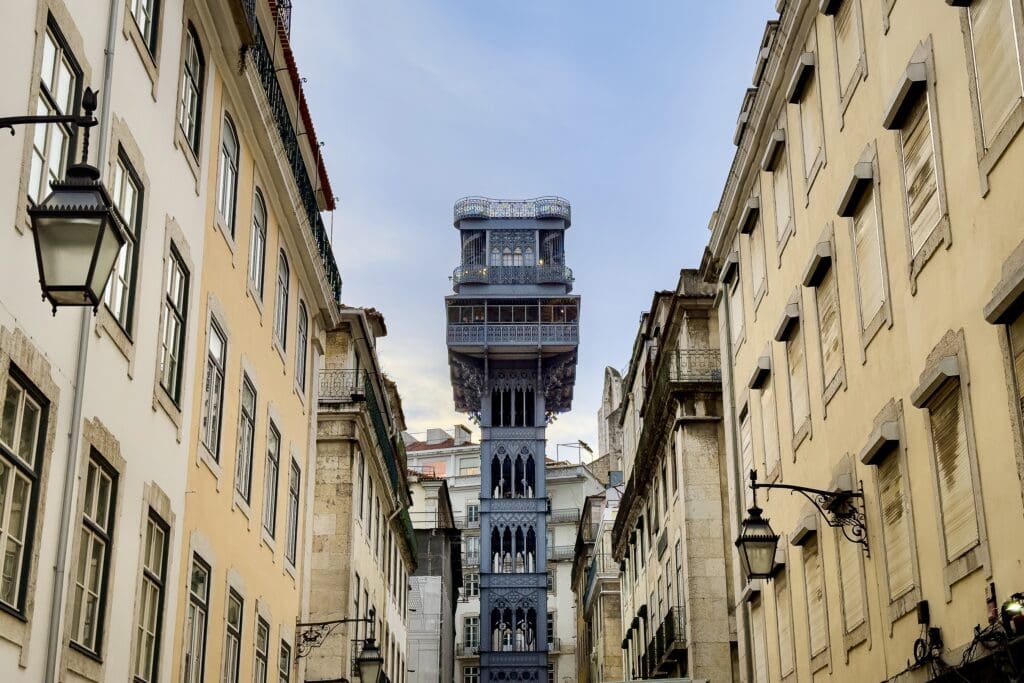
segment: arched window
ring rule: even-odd
[[[509,247],[505,247],[502,251],[502,266],[509,266],[513,265],[513,258],[511,249]]]
[[[527,245],[524,252],[524,266],[535,266],[535,256],[533,248]]]
[[[296,382],[298,386],[304,393],[306,386],[307,353],[308,339],[308,317],[306,307],[304,303],[300,301],[298,306],[297,327],[296,356]]]
[[[250,245],[249,279],[254,291],[262,301],[264,290],[264,277],[267,219],[267,211],[264,199],[258,187],[254,195],[252,225],[252,231]]]
[[[290,272],[286,256],[283,250],[279,252],[275,307],[274,330],[275,339],[283,351],[286,347]]]
[[[495,266],[501,265],[501,257],[499,248],[496,246],[491,248],[490,257],[490,265]]]
[[[200,42],[193,25],[189,22],[185,38],[184,57],[179,109],[179,126],[192,152],[198,157],[200,148],[203,96],[205,73],[205,60]]]
[[[229,116],[225,112],[222,128],[217,191],[217,211],[225,226],[233,237],[237,197],[237,186],[239,163],[239,144],[236,130]]]

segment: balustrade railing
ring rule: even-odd
[[[716,349],[679,349],[671,352],[668,367],[668,379],[672,382],[698,382],[702,381],[717,382],[721,381],[721,359],[720,352]]]
[[[474,196],[463,198],[457,201],[454,207],[453,216],[456,221],[466,218],[545,218],[549,217],[562,218],[567,221],[571,220],[571,207],[568,201],[560,197],[548,196],[525,200],[496,200],[483,197]]]
[[[455,648],[455,655],[458,657],[473,657],[479,655],[479,643],[456,643]]]
[[[453,271],[453,281],[454,285],[471,284],[568,284],[573,282],[572,270],[564,265],[507,266],[499,265],[461,265]]]
[[[575,523],[579,521],[580,517],[580,510],[577,508],[565,508],[552,510],[549,514],[551,523]]]
[[[465,515],[455,515],[455,526],[459,529],[475,529],[479,528],[480,524],[479,516],[472,518]]]
[[[452,345],[471,344],[506,344],[510,345],[529,344],[577,344],[579,334],[578,323],[555,323],[485,324],[449,324],[447,330],[447,342]]]
[[[365,379],[366,371],[350,369],[322,369],[320,373],[319,400],[325,402],[334,402],[345,403],[365,400]]]
[[[575,545],[556,545],[547,547],[547,557],[548,561],[564,561],[573,559],[575,555]]]

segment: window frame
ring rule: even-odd
[[[232,243],[235,241],[238,204],[238,185],[241,155],[241,141],[231,115],[225,110],[223,114],[218,151],[218,158],[215,201],[216,219]],[[230,179],[225,175],[230,171]],[[225,186],[230,180],[230,187]]]
[[[276,277],[275,302],[273,333],[274,343],[283,354],[287,349],[288,312],[290,295],[290,268],[287,256],[283,248],[278,251],[278,265]]]
[[[867,78],[868,72],[864,26],[863,10],[860,0],[840,0],[835,11],[831,13],[832,35],[832,44],[834,59],[841,125],[845,123],[846,112],[861,81]],[[855,36],[859,49],[856,66],[853,67],[847,82],[843,84],[836,16],[845,3],[854,3],[852,7]]]
[[[257,613],[257,617],[254,633],[254,652],[253,677],[254,683],[267,683],[267,679],[269,671],[269,654],[270,648],[271,630],[269,622],[263,618],[263,616]],[[261,628],[265,634],[265,642],[263,651],[260,648],[260,638]],[[259,668],[262,664],[262,676]]]
[[[291,679],[292,655],[292,649],[290,644],[286,641],[282,639],[280,642],[278,663],[279,683],[290,683]]]
[[[255,295],[256,300],[262,306],[265,289],[265,263],[269,217],[266,201],[260,188],[256,187],[253,194],[253,206],[250,227],[249,265],[247,276],[251,293]]]
[[[151,6],[149,9],[149,27],[146,29],[139,25],[139,19],[136,13],[142,6],[150,4],[150,0],[129,0],[129,9],[128,13],[132,18],[133,23],[138,31],[143,40],[142,41],[152,58],[156,58],[160,32],[160,0],[151,0]]]
[[[28,464],[0,440],[0,459],[9,463],[13,471],[28,479],[31,487],[28,498],[28,508],[25,513],[21,561],[14,605],[0,601],[0,610],[23,620],[27,614],[26,600],[33,567],[33,555],[36,543],[40,488],[49,422],[50,400],[12,362],[8,366],[8,377],[3,386],[3,396],[5,406],[11,384],[17,385],[22,394],[15,425],[15,433],[19,435],[21,431],[25,399],[31,399],[39,409],[32,463]],[[9,540],[9,531],[6,526],[0,537],[6,547]],[[0,495],[5,495],[5,491],[0,491]],[[5,508],[14,508],[5,504]]]
[[[236,455],[236,468],[234,482],[234,489],[247,506],[251,505],[253,458],[255,451],[256,416],[258,409],[259,395],[255,386],[247,373],[243,371],[239,407],[238,448]],[[252,407],[251,412],[246,405],[246,390],[252,394]],[[243,457],[243,449],[247,445],[247,457]],[[244,491],[239,488],[240,484],[244,484]],[[242,442],[247,437],[247,443]],[[244,483],[241,479],[244,473]]]
[[[242,635],[244,627],[244,620],[245,602],[240,593],[233,588],[229,588],[226,603],[225,622],[225,646],[222,655],[224,661],[222,679],[224,683],[238,683],[240,671],[240,658],[242,646]],[[237,627],[233,627],[229,618],[232,599],[238,604],[238,622]],[[227,644],[233,637],[235,644],[233,662],[229,662],[228,658],[229,650]],[[233,677],[229,677],[227,669],[230,664],[233,668]]]
[[[263,530],[272,540],[276,537],[276,523],[278,490],[280,482],[280,459],[281,433],[271,419],[268,426],[265,453],[264,488],[263,512],[262,519]],[[272,434],[276,439],[276,448],[272,451],[270,447]],[[269,476],[273,471],[273,485]]]
[[[804,275],[803,286],[812,289],[819,356],[819,369],[821,373],[820,389],[823,407],[823,418],[827,420],[829,403],[839,390],[847,387],[845,348],[842,320],[842,308],[840,284],[835,259],[835,243],[831,224],[826,229],[820,240],[815,247],[814,255]],[[827,278],[831,278],[831,286],[834,292],[835,334],[838,345],[838,368],[831,378],[827,377],[825,339],[822,312],[823,289],[828,286]]]
[[[181,82],[177,95],[178,112],[176,126],[184,141],[184,145],[192,155],[191,161],[199,161],[202,144],[202,127],[207,65],[202,42],[192,21],[186,19],[183,39]],[[186,87],[190,93],[194,93],[195,102],[194,111],[186,112]],[[193,74],[193,52],[195,65],[198,66],[199,74]],[[186,118],[192,133],[185,129]]]
[[[297,566],[297,556],[301,491],[301,470],[298,462],[292,457],[289,466],[288,493],[286,520],[285,559],[293,567]]]
[[[138,286],[139,252],[141,247],[146,189],[144,181],[123,146],[118,145],[118,151],[114,160],[114,180],[110,189],[113,207],[125,227],[126,241],[119,251],[117,258],[103,290],[103,305],[130,340],[134,331],[135,305]],[[121,199],[118,195],[118,177],[123,178],[120,187],[130,184],[135,192],[131,220],[127,220],[121,205]],[[116,311],[112,305],[113,289],[123,289],[121,303]]]
[[[309,334],[309,317],[305,302],[299,299],[297,310],[296,324],[295,373],[295,380],[302,396],[304,397],[307,385]]]
[[[175,244],[171,241],[167,257],[168,265],[163,286],[162,298],[160,346],[158,350],[158,361],[159,385],[177,409],[181,409],[181,391],[185,357],[191,277],[189,269]],[[166,317],[172,314],[179,325],[176,340],[179,352],[178,360],[171,388],[164,384],[165,373],[159,369],[165,361],[164,353],[167,334]],[[181,298],[180,311],[169,290],[173,282],[172,270],[176,270],[180,275]]]
[[[143,607],[145,602],[140,596],[138,600],[136,620],[134,627],[136,637],[135,644],[136,650],[132,659],[133,680],[142,683],[155,683],[159,678],[158,674],[160,661],[160,646],[163,633],[163,621],[166,592],[166,582],[170,541],[170,526],[154,509],[150,508],[146,519],[147,527],[151,523],[164,535],[161,550],[160,576],[156,575],[147,564],[149,548],[144,548],[141,572],[140,588],[144,591],[147,580],[154,585],[158,595],[156,609],[156,624],[153,640],[152,658],[149,664],[149,677],[141,676],[138,671],[138,658],[141,652],[142,641],[138,638],[142,625],[138,622],[146,617]]]
[[[205,366],[203,396],[204,401],[203,410],[203,422],[210,419],[209,411],[213,409],[212,402],[213,397],[210,393],[210,372],[219,371],[219,386],[217,396],[217,421],[215,426],[209,427],[201,423],[201,441],[215,462],[219,463],[220,451],[220,446],[222,438],[224,395],[227,371],[228,338],[220,324],[211,315],[205,347]],[[221,342],[221,356],[219,360],[212,357],[210,341],[214,334]],[[215,428],[215,435],[209,430]],[[212,437],[215,443],[208,442]]]
[[[192,589],[190,580],[188,584],[188,603],[186,608],[185,627],[191,622],[193,626],[191,633],[186,627],[185,643],[182,653],[185,658],[183,669],[183,677],[184,683],[200,683],[205,680],[206,654],[209,635],[208,631],[209,621],[211,566],[197,552],[193,552],[190,565],[190,577],[199,570],[206,574],[205,591],[205,596],[198,596]],[[189,650],[195,646],[195,623],[191,621],[193,611],[202,615],[201,628],[201,650],[198,654],[198,660],[194,659],[196,652]],[[198,679],[190,679],[190,673],[198,664]]]

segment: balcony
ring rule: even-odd
[[[577,508],[553,509],[549,514],[550,523],[570,523],[577,524],[580,518],[580,510]]]
[[[455,656],[460,658],[471,657],[475,657],[479,656],[479,643],[455,643]]]
[[[557,346],[576,346],[579,340],[578,323],[527,323],[493,324],[482,324],[449,324],[447,331],[447,344],[452,347],[493,345],[524,346],[550,345]]]
[[[567,561],[573,559],[575,555],[575,545],[556,545],[547,547],[547,558],[549,562]]]
[[[480,521],[478,515],[474,517],[463,515],[455,515],[455,526],[459,529],[478,529],[480,526]]]
[[[668,367],[668,382],[673,383],[706,382],[721,383],[721,359],[719,349],[685,349],[670,352]]]
[[[523,285],[530,284],[556,284],[571,285],[574,279],[571,269],[563,265],[512,266],[486,265],[461,265],[454,270],[452,278],[454,285],[475,284]]]
[[[366,371],[349,369],[326,369],[320,371],[319,394],[320,403],[350,403],[366,401]]]
[[[473,196],[459,199],[454,206],[453,216],[454,222],[469,218],[559,218],[565,220],[567,228],[571,220],[571,206],[567,200],[554,196],[547,196],[524,200],[497,200],[484,197]]]
[[[468,550],[463,553],[462,562],[463,566],[479,566],[480,562],[480,551],[470,551]]]
[[[677,606],[669,609],[650,642],[647,652],[649,670],[653,674],[675,674],[678,666],[681,673],[685,670],[685,661],[687,645],[685,635],[685,608]]]
[[[592,557],[590,562],[587,567],[584,595],[584,604],[588,603],[593,592],[599,580],[608,580],[617,581],[619,573],[618,565],[616,564],[612,555],[607,553],[597,553]]]

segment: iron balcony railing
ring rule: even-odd
[[[649,644],[647,653],[650,659],[649,666],[651,671],[655,672],[662,667],[671,668],[678,658],[680,652],[686,648],[685,627],[685,607],[678,606],[669,608]]]
[[[257,21],[256,0],[243,0],[242,4],[253,33],[254,41],[248,52],[261,83],[282,144],[284,154],[296,183],[301,203],[326,275],[328,285],[336,301],[340,303],[341,297],[342,280],[327,232],[321,216],[315,188],[310,180],[311,176],[319,179],[319,168],[312,174],[308,173],[292,118],[292,114],[278,79],[278,68]],[[290,25],[290,1],[286,3],[287,13],[280,15],[281,4],[278,0],[279,15],[286,31]]]
[[[454,207],[453,216],[455,221],[467,218],[561,218],[569,222],[571,218],[571,205],[567,200],[554,196],[547,196],[524,200],[497,200],[484,197],[473,196],[463,198],[457,201]]]
[[[569,344],[577,344],[579,339],[578,323],[531,323],[485,324],[449,324],[447,330],[447,343],[451,345],[481,345],[485,344],[504,345]]]
[[[721,359],[720,352],[716,349],[681,349],[672,351],[668,366],[668,378],[670,382],[721,382]]]
[[[548,561],[561,561],[572,560],[575,555],[575,545],[556,545],[547,547],[547,557]]]
[[[587,566],[584,596],[584,603],[588,603],[600,575],[609,578],[617,578],[619,571],[618,565],[616,564],[612,555],[607,553],[596,553],[591,559]]]
[[[322,369],[320,373],[319,399],[323,402],[336,403],[346,403],[365,400],[365,390],[366,371],[350,369]]]
[[[452,278],[455,285],[470,284],[571,284],[573,280],[572,270],[564,265],[507,266],[491,265],[476,265],[466,264],[455,268]]]
[[[580,510],[577,508],[553,509],[549,514],[551,523],[577,523],[580,518]]]

